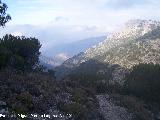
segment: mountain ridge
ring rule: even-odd
[[[113,33],[107,37],[107,39],[97,45],[90,48],[85,51],[84,54],[83,54],[86,59],[89,59],[102,54],[106,52],[108,50],[112,48],[112,49],[120,45],[125,44],[133,40],[133,41],[138,38],[151,31],[154,29],[156,29],[159,25],[160,27],[160,22],[153,21],[149,21],[141,20],[141,23],[139,19],[139,23],[137,25],[136,22],[138,20],[133,21],[132,19],[132,22],[128,21],[130,22],[126,23],[125,29],[120,32]],[[127,33],[131,33],[132,31],[132,35],[131,35]],[[135,24],[134,25],[130,23],[134,23],[135,21]],[[85,61],[82,60],[80,63]],[[143,25],[143,27],[141,26],[139,25]],[[141,34],[138,33],[140,32]],[[147,24],[147,28],[146,26]],[[137,27],[138,25],[138,29]],[[133,32],[134,30],[134,34]],[[125,32],[126,31],[128,32]],[[65,65],[65,62],[64,63]]]
[[[127,22],[123,28],[119,32],[115,32],[109,35],[108,35],[107,39],[97,45],[93,46],[85,51],[85,52],[79,54],[69,59],[63,63],[60,67],[56,69],[58,74],[59,75],[63,74],[68,70],[74,69],[82,64],[82,63],[87,61],[91,59],[96,60],[102,63],[106,63],[112,65],[116,64],[120,65],[121,68],[117,68],[117,71],[122,71],[125,69],[130,69],[135,65],[142,63],[150,63],[159,64],[160,54],[160,26],[160,22],[156,21],[146,20],[132,20],[128,22]],[[117,79],[118,77],[122,79],[123,79],[124,74],[119,73]],[[116,78],[115,81],[117,81]]]

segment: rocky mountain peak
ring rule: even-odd
[[[160,22],[159,21],[149,20],[144,20],[137,19],[133,20],[130,20],[124,24],[124,25],[120,31],[114,32],[108,36],[108,39],[114,39],[112,38],[117,39],[126,38],[135,37],[133,38],[139,37],[155,29],[159,26],[160,26]]]

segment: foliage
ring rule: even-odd
[[[64,101],[59,102],[58,107],[60,110],[66,113],[70,113],[72,114],[74,119],[77,120],[83,120],[81,119],[88,120],[95,120],[99,119],[103,120],[101,115],[98,110],[98,105],[93,93],[91,92],[93,91],[89,89],[91,88],[86,88],[86,87],[79,85],[77,85],[73,87],[70,87],[71,92],[70,90],[71,97],[69,102],[65,102],[64,104]],[[67,82],[71,82],[72,81],[68,81],[66,82],[65,80],[65,83],[68,84]],[[69,87],[68,85],[65,86]],[[72,83],[68,83],[70,84]]]
[[[56,81],[52,76],[47,73],[37,72],[24,72],[20,73],[15,70],[15,71],[7,69],[5,70],[1,70],[0,73],[0,96],[1,96],[0,100],[4,101],[6,102],[10,112],[14,112],[17,114],[21,113],[26,114],[36,113],[39,114],[43,114],[47,112],[52,109],[53,110],[57,110],[61,112],[65,112],[67,114],[72,114],[74,119],[77,120],[96,120],[96,119],[101,117],[99,112],[98,111],[98,106],[93,94],[89,88],[83,88],[85,87],[79,85],[71,87],[68,83],[73,84],[72,81]]]
[[[146,100],[153,102],[159,102],[160,100],[160,65],[148,64],[141,64],[136,66],[135,66],[132,71],[128,74],[126,78],[127,80],[125,84],[126,90],[129,94],[137,95],[136,96],[144,98]]]
[[[112,91],[113,86],[110,85],[110,81],[112,78],[112,74],[114,70],[118,67],[120,66],[116,65],[112,65],[112,66],[108,64],[102,63],[98,61],[94,60],[90,60],[86,62],[80,64],[80,66],[75,69],[73,73],[69,75],[70,79],[74,81],[75,80],[81,85],[87,88],[93,89],[91,90],[95,92],[98,94],[109,92],[115,91],[113,89]]]
[[[7,8],[8,8],[6,4],[1,2],[1,0],[0,1],[0,27],[3,26],[1,27],[5,26],[6,23],[10,20],[11,20],[11,19],[10,15],[6,14]]]
[[[10,110],[11,111],[13,111],[17,113],[23,113],[27,114],[32,113],[43,113],[51,107],[53,107],[54,104],[52,103],[56,103],[55,96],[56,98],[55,91],[56,91],[58,86],[56,82],[55,82],[53,78],[45,74],[39,73],[18,73],[15,71],[5,69],[7,70],[1,70],[0,75],[0,96],[1,96],[0,100],[6,101]]]
[[[33,69],[38,65],[40,52],[39,51],[39,50],[41,46],[40,42],[35,38],[27,38],[23,36],[22,37],[9,35],[5,35],[1,40],[0,38],[0,68],[9,67],[16,69],[23,70],[28,70]]]

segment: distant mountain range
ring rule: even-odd
[[[100,42],[104,41],[106,39],[107,35],[105,36],[104,36],[89,38],[85,39],[76,41],[75,42],[67,43],[63,43],[59,45],[55,46],[51,48],[46,51],[45,50],[45,55],[48,56],[52,56],[50,57],[56,56],[63,53],[64,55],[64,53],[68,55],[70,57],[71,57],[81,52],[83,52],[87,49],[94,45],[98,44]]]
[[[56,69],[57,76],[64,75],[66,75],[74,71],[78,67],[82,64],[86,62],[89,64],[90,63],[86,61],[93,60],[102,63],[112,65],[118,65],[116,69],[115,67],[115,73],[113,70],[113,74],[112,78],[122,78],[123,74],[120,73],[125,73],[125,69],[129,69],[133,67],[135,65],[141,63],[150,63],[159,64],[160,62],[160,22],[156,21],[148,20],[132,20],[128,22],[127,22],[121,30],[117,32],[111,33],[113,34],[108,35],[107,39],[94,46],[91,47],[84,52],[80,53],[69,59],[64,62],[61,66]],[[100,70],[104,72],[106,71]]]
[[[53,68],[60,65],[66,60],[81,52],[83,52],[87,49],[94,45],[98,44],[98,43],[103,41],[104,39],[105,41],[106,36],[99,36],[101,37],[86,38],[88,39],[80,40],[75,42],[63,44],[59,45],[49,49],[49,50],[45,52],[45,54],[40,56],[40,63],[47,67],[48,68]]]

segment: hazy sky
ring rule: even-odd
[[[84,38],[104,35],[109,32],[121,25],[125,22],[131,19],[151,19],[160,20],[160,0],[1,0],[8,5],[8,12],[12,16],[12,20],[7,25],[5,29],[1,30],[1,35],[7,33],[11,33],[15,35],[21,35],[34,36],[38,37],[44,46],[44,50],[52,46],[63,42],[67,42],[79,40]]]
[[[48,24],[59,25],[76,25],[97,26],[103,26],[107,27],[107,26],[111,27],[111,25],[116,24],[120,22],[123,22],[129,19],[141,18],[144,19],[158,19],[160,16],[160,9],[159,11],[160,4],[160,0],[1,0],[7,3],[9,8],[9,12],[12,16],[13,20],[9,23],[12,24],[23,24],[44,25]]]

